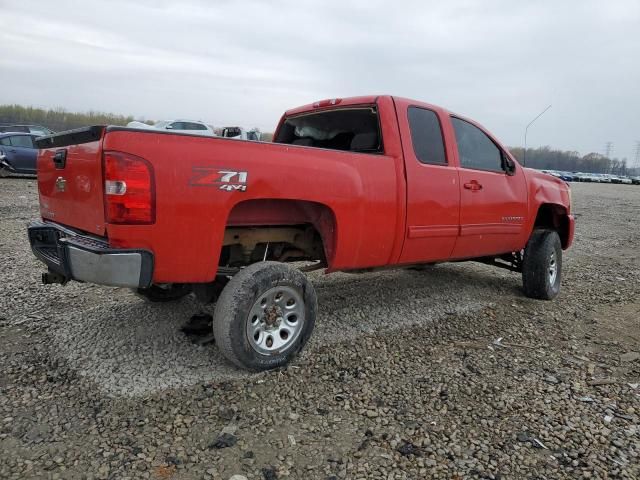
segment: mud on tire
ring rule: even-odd
[[[317,299],[315,290],[304,274],[294,268],[282,263],[269,261],[252,264],[235,275],[221,293],[214,311],[213,328],[216,343],[222,354],[231,362],[239,367],[254,371],[273,369],[287,364],[306,344],[314,328],[317,308]]]

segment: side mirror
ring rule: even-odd
[[[172,124],[167,125],[165,128],[168,129],[172,129],[174,128]]]
[[[504,169],[507,175],[511,176],[515,175],[516,169],[515,162],[505,155],[503,157],[504,165]]]

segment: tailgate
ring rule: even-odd
[[[96,126],[63,132],[49,136],[39,138],[36,142],[39,149],[37,168],[41,217],[51,221],[102,236],[105,234],[105,225],[103,191],[102,152],[102,139],[105,128],[101,126]]]

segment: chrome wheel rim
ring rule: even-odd
[[[558,271],[558,267],[556,257],[556,253],[552,252],[550,257],[548,270],[550,285],[554,285],[556,280]]]
[[[270,289],[258,296],[251,309],[246,321],[246,331],[248,342],[255,351],[264,355],[273,355],[281,353],[293,345],[299,336],[304,326],[304,302],[300,293],[294,288],[287,286],[278,286]]]

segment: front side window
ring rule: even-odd
[[[27,135],[21,135],[19,136],[14,136],[10,137],[11,139],[11,145],[16,147],[33,148],[34,148],[33,142],[31,136]]]
[[[0,145],[7,146],[11,146],[11,137],[2,137],[4,138],[0,138]]]
[[[477,127],[466,121],[452,117],[452,123],[454,128],[459,158],[462,167],[466,168],[501,172],[504,171],[501,151],[485,133]]]
[[[421,163],[428,164],[447,165],[441,127],[436,113],[431,110],[415,107],[409,107],[408,112],[408,117],[412,141],[414,152],[417,158]]]

